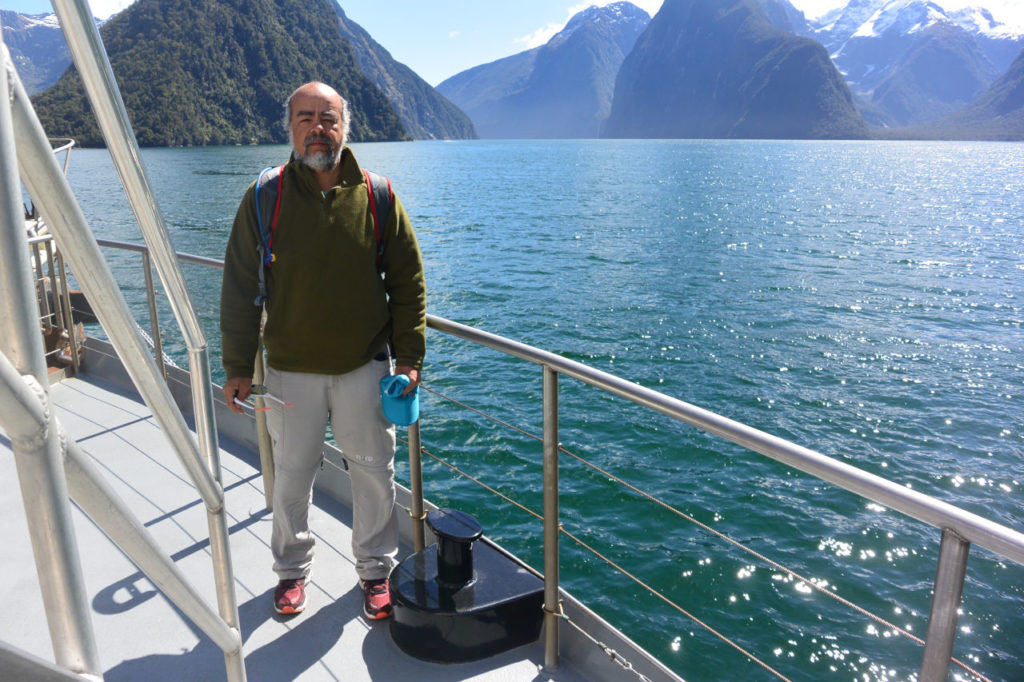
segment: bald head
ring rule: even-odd
[[[347,104],[337,91],[322,82],[310,82],[299,87],[288,98],[285,105],[285,121],[296,158],[315,170],[326,171],[338,165],[350,128],[350,119]]]

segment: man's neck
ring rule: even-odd
[[[313,170],[313,174],[321,190],[325,192],[339,184],[341,172],[340,164],[327,171],[323,171]]]

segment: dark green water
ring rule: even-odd
[[[360,162],[391,177],[417,228],[427,267],[430,312],[559,353],[788,439],[1015,528],[1024,530],[1024,173],[1024,146],[1007,144],[648,141],[480,142],[357,145]],[[920,638],[925,635],[940,532],[749,452],[562,379],[560,436],[566,448]],[[902,680],[915,678],[922,648],[565,457],[560,475],[564,527],[793,680]],[[564,539],[562,577],[567,588],[689,680],[772,679],[771,674]],[[285,158],[284,147],[146,150],[143,155],[177,250],[221,258],[238,200],[259,169]],[[972,551],[955,655],[993,680],[1024,680],[1024,568],[976,548]],[[541,509],[540,444],[427,394],[422,425],[424,446],[537,512]],[[426,384],[537,435],[541,434],[541,369],[431,333]],[[499,542],[541,568],[541,522],[428,460],[424,467],[428,497],[474,514]],[[141,241],[104,151],[75,151],[69,175],[95,232],[102,238]],[[215,359],[219,272],[184,266]],[[143,326],[148,326],[137,259],[111,253],[112,267]],[[185,365],[182,344],[167,330],[169,350]],[[174,321],[164,305],[163,327]]]

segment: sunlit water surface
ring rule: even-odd
[[[658,141],[504,142],[356,144],[359,161],[390,176],[416,227],[426,263],[430,313],[565,355],[795,442],[1015,528],[1024,530],[1024,334],[1024,146],[1008,144]],[[560,436],[566,448],[778,563],[921,638],[925,635],[940,532],[730,444],[562,379]],[[914,680],[922,647],[601,475],[564,456],[560,498],[565,528],[791,680]],[[561,577],[567,588],[689,680],[771,679],[773,675],[563,537]],[[287,158],[285,147],[144,150],[143,157],[177,251],[221,258],[239,197],[261,168]],[[541,511],[540,444],[427,393],[423,405],[423,446],[533,510]],[[995,680],[1024,679],[1024,568],[975,547],[971,555],[955,656]],[[430,332],[427,386],[534,434],[541,434],[541,369]],[[473,513],[497,541],[541,568],[541,522],[428,459],[425,464],[426,492],[434,502]],[[75,151],[69,177],[99,238],[141,241],[105,151]],[[218,331],[219,271],[183,266],[221,380]],[[142,326],[149,325],[137,257],[110,252],[112,267]],[[187,358],[165,301],[160,300],[167,347],[183,367]],[[407,480],[407,458],[401,454],[398,475]]]

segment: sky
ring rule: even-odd
[[[499,0],[338,0],[348,17],[360,25],[398,61],[404,63],[432,85],[469,68],[511,55],[542,44],[562,28],[571,16],[592,4],[607,5],[613,0],[515,0],[511,2]],[[980,3],[992,10],[997,19],[1024,27],[1024,0],[942,0],[941,4],[949,10]],[[50,0],[0,0],[0,8],[28,14],[51,13]],[[816,17],[845,4],[849,0],[790,0],[809,17]],[[94,16],[104,19],[131,4],[133,0],[89,0]],[[631,0],[653,16],[661,5],[663,0]]]

